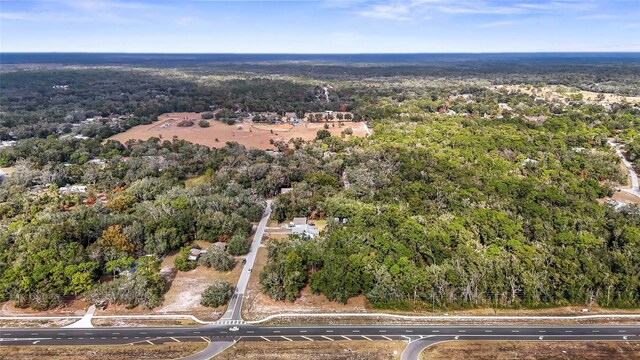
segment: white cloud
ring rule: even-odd
[[[409,6],[401,3],[390,3],[388,4],[381,4],[375,5],[365,10],[357,12],[359,15],[365,17],[382,19],[393,20],[408,20],[409,10]]]
[[[479,27],[485,28],[500,27],[514,25],[520,23],[519,21],[511,20],[505,20],[503,21],[496,21],[483,24],[482,23]]]
[[[558,15],[565,16],[569,14],[597,17],[604,16],[595,12],[598,8],[598,3],[593,0],[551,0],[527,1],[513,0],[509,1],[495,0],[461,0],[457,1],[441,0],[385,0],[380,2],[362,4],[358,4],[358,14],[365,17],[398,20],[407,20],[411,18],[423,18],[425,14],[472,15],[494,15],[498,16],[519,15]]]
[[[7,20],[29,20],[29,14],[23,13],[12,13],[0,12],[0,19]]]

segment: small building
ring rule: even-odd
[[[319,229],[313,224],[307,222],[307,217],[295,217],[289,225],[292,234],[302,235],[307,236],[310,238],[314,238],[319,235]]]
[[[0,148],[11,147],[18,143],[16,142],[18,141],[9,140],[11,141],[1,141],[0,144]]]
[[[84,185],[69,185],[62,187],[57,190],[61,193],[85,193],[87,189],[88,188]]]
[[[292,234],[304,235],[310,237],[310,238],[314,238],[319,235],[319,229],[314,226],[309,224],[304,224],[306,225],[295,226],[291,228],[292,232]]]
[[[204,250],[193,248],[194,249],[190,249],[188,259],[190,261],[197,261],[200,255],[207,252],[208,251]]]
[[[307,218],[305,217],[294,217],[291,223],[291,226],[302,226],[307,224]]]
[[[106,166],[106,161],[101,159],[95,158],[97,159],[92,159],[88,161],[86,163],[93,164],[100,166],[103,170]]]

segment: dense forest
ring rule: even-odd
[[[348,219],[334,224],[321,239],[312,241],[297,239],[271,245],[269,252],[270,263],[261,276],[264,290],[276,299],[294,299],[301,288],[309,282],[313,291],[342,302],[355,295],[364,294],[370,302],[381,307],[465,306],[534,306],[596,303],[602,306],[637,306],[640,300],[639,264],[640,214],[635,206],[617,212],[613,206],[600,205],[597,199],[612,195],[612,183],[625,181],[617,160],[606,146],[606,129],[592,126],[595,118],[559,116],[539,127],[517,119],[486,121],[431,117],[410,122],[380,121],[372,139],[359,143],[326,144],[336,152],[325,163],[325,176],[312,175],[291,192],[275,200],[275,214],[282,219],[297,215],[322,214],[329,219]],[[305,276],[289,279],[292,267]],[[337,165],[344,189],[333,174]]]
[[[0,86],[0,140],[19,140],[16,144],[0,149],[0,166],[11,166],[15,170],[0,183],[0,301],[12,299],[19,306],[46,309],[76,297],[131,306],[158,307],[172,279],[161,274],[159,260],[171,253],[181,254],[175,265],[184,271],[190,267],[183,258],[196,241],[226,241],[227,250],[209,253],[200,260],[203,265],[227,270],[234,265],[233,256],[248,252],[246,240],[264,210],[264,198],[274,198],[272,217],[282,222],[297,216],[328,220],[327,229],[315,240],[296,236],[268,243],[268,263],[259,276],[262,290],[273,299],[295,301],[304,285],[340,303],[362,293],[375,307],[400,309],[453,308],[490,306],[531,307],[594,303],[605,307],[637,307],[640,303],[640,210],[634,205],[619,207],[605,202],[627,178],[607,140],[614,137],[625,143],[628,159],[640,166],[640,107],[626,102],[604,105],[580,100],[576,89],[602,90],[615,84],[623,94],[636,94],[638,81],[634,63],[566,67],[530,64],[520,69],[488,66],[470,74],[464,66],[436,74],[438,67],[407,65],[367,67],[324,64],[316,66],[287,64],[224,64],[183,68],[61,67],[3,71]],[[175,111],[276,112],[305,112],[337,110],[342,106],[371,124],[373,136],[341,138],[321,130],[315,140],[297,143],[276,155],[229,142],[218,150],[180,140],[151,139],[123,144],[103,139],[137,124],[149,123],[162,113]],[[563,84],[577,93],[572,101],[554,102],[523,93],[492,89],[489,85],[523,83],[541,87],[543,83]],[[230,291],[228,284],[217,284],[206,301],[217,307]],[[69,184],[86,184],[86,191],[69,191]],[[104,117],[99,123],[85,121],[96,116]],[[76,133],[90,139],[63,136]]]

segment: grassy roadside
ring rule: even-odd
[[[198,352],[206,347],[206,342],[190,342],[176,343],[171,342],[163,344],[151,345],[123,346],[8,346],[0,347],[0,359],[10,359],[14,360],[27,359],[68,360],[72,358],[76,360],[102,359],[117,360],[160,359],[174,359],[184,357]]]
[[[312,342],[240,342],[216,357],[216,360],[247,359],[264,360],[298,360],[302,359],[325,360],[334,359],[339,360],[343,359],[356,360],[386,360],[399,359],[402,352],[406,346],[406,342],[400,341],[329,341],[316,341]]]
[[[421,354],[420,360],[492,359],[612,359],[640,359],[640,341],[623,342],[607,341],[553,341],[537,342],[515,341],[456,341],[437,344],[424,350]]]

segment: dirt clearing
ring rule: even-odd
[[[0,347],[0,359],[14,360],[21,359],[69,360],[71,358],[75,360],[98,359],[121,360],[154,359],[170,359],[181,358],[198,352],[205,348],[206,342],[183,342],[181,343],[168,343],[157,345],[115,346],[12,346]]]
[[[289,359],[293,360],[306,359],[321,360],[347,359],[354,360],[359,359],[374,360],[399,359],[402,352],[406,346],[406,342],[398,341],[373,342],[367,341],[338,341],[330,342],[316,341],[314,342],[240,342],[216,357],[216,360],[247,359],[266,360],[272,359],[285,360]]]
[[[488,359],[593,359],[640,359],[640,342],[601,342],[592,341],[588,342],[568,341],[540,342],[508,341],[456,341],[437,344],[424,350],[421,355],[421,360]]]
[[[286,142],[293,138],[301,138],[307,141],[315,139],[318,131],[324,129],[324,123],[312,123],[302,122],[297,125],[281,125],[239,123],[228,125],[219,121],[208,120],[210,127],[202,128],[196,124],[201,120],[199,113],[167,113],[159,116],[157,121],[151,124],[136,126],[123,133],[117,134],[109,138],[124,143],[128,140],[133,139],[146,140],[152,137],[158,137],[163,140],[171,140],[175,137],[195,143],[217,148],[225,146],[226,142],[237,142],[249,148],[256,148],[264,150],[275,150],[275,146],[270,143],[271,140],[275,141],[282,140]],[[353,136],[365,136],[369,130],[363,122],[346,122],[342,124],[328,123],[328,129],[334,136],[341,136],[341,132],[350,127],[353,131]],[[185,119],[195,122],[195,126],[181,127],[176,125]]]
[[[161,265],[161,273],[174,275],[169,289],[165,295],[162,305],[152,310],[146,310],[139,307],[132,309],[126,309],[122,306],[109,306],[103,311],[98,310],[95,315],[133,315],[137,314],[176,315],[193,315],[202,320],[208,321],[217,320],[225,311],[226,305],[216,308],[210,308],[200,305],[201,296],[205,289],[216,280],[226,281],[235,286],[242,270],[241,260],[237,258],[235,268],[228,272],[219,272],[201,265],[192,270],[184,272],[177,271],[174,267],[174,261],[179,254],[175,253],[164,258]],[[196,242],[201,248],[206,249],[210,247],[211,243],[201,242]]]

